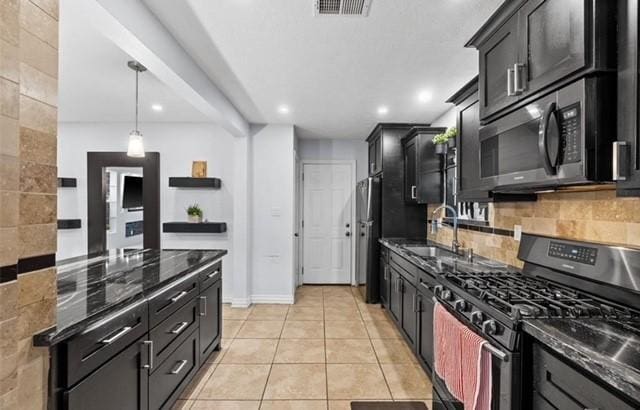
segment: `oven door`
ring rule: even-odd
[[[531,188],[540,188],[588,182],[584,169],[585,154],[584,143],[585,117],[585,80],[581,80],[537,100],[495,121],[480,128],[479,135],[480,143],[481,181],[482,185],[497,192],[506,192]]]

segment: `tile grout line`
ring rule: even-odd
[[[329,399],[328,376],[328,359],[326,341],[326,318],[324,312],[325,307],[324,300],[324,288],[322,291],[322,301],[323,323],[323,342],[324,346],[325,366],[325,385],[326,397],[325,406],[328,410],[329,406]]]

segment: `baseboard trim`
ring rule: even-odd
[[[241,308],[250,306],[252,304],[294,304],[294,297],[286,295],[253,295],[249,298],[243,298],[223,297],[222,303],[227,304],[231,304],[232,307],[237,307]]]

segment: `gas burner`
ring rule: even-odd
[[[522,316],[535,316],[540,313],[540,309],[533,306],[529,304],[521,303],[519,303],[512,306],[513,310],[518,312]]]

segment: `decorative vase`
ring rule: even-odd
[[[193,223],[201,223],[202,221],[202,216],[200,215],[188,215],[188,222]]]
[[[449,148],[455,148],[456,146],[456,138],[449,138],[447,144]]]
[[[446,155],[448,150],[448,145],[445,143],[441,144],[436,144],[435,149],[436,154],[442,155]]]

